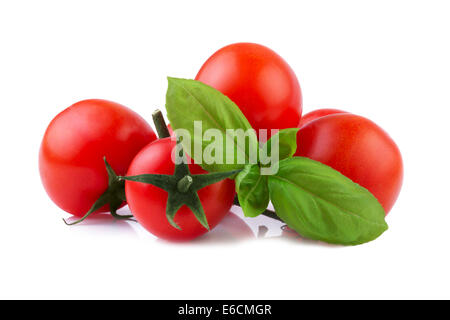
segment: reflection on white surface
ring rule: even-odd
[[[282,232],[282,228],[285,224],[277,220],[261,215],[257,217],[251,218],[245,217],[242,210],[239,206],[232,206],[231,212],[241,219],[242,221],[246,223],[249,227],[253,231],[254,237],[273,237],[280,236]],[[269,209],[273,209],[270,205]]]
[[[185,244],[201,245],[206,244],[222,244],[261,239],[276,238],[306,245],[319,245],[337,247],[321,242],[301,237],[298,233],[288,227],[282,222],[263,215],[252,218],[245,217],[242,210],[239,206],[233,206],[227,216],[210,232],[196,239]],[[90,217],[79,224],[67,228],[72,232],[91,236],[96,234],[102,237],[109,236],[115,237],[129,235],[134,238],[151,239],[164,243],[168,243],[167,241],[159,239],[146,230],[134,220],[116,220],[109,214],[97,214]],[[130,215],[131,213],[127,205],[117,212],[121,215]],[[78,218],[71,216],[66,219],[69,222],[77,221]],[[268,208],[273,210],[272,204]]]
[[[127,234],[135,236],[137,235],[133,225],[138,225],[137,221],[123,220],[119,220],[114,218],[108,213],[102,213],[100,214],[95,214],[89,217],[85,220],[78,224],[70,226],[68,226],[69,231],[73,232],[77,232],[84,233],[84,232],[104,235],[107,234],[112,234],[116,235],[121,234]],[[127,206],[118,210],[118,214],[123,215],[130,215],[130,212]],[[79,219],[78,217],[71,216],[65,219],[69,223],[73,222]]]
[[[248,218],[244,216],[242,209],[238,206],[233,206],[227,216],[210,232],[194,240],[192,243],[209,243],[207,244],[233,242],[250,240],[258,238],[267,238],[283,236],[283,229],[284,223],[274,219],[261,215],[254,218]]]
[[[326,247],[341,247],[337,245],[334,245],[319,241],[315,240],[308,239],[301,236],[295,231],[287,227],[285,223],[262,215],[254,218],[246,218],[243,213],[242,209],[238,206],[233,206],[231,211],[234,215],[238,217],[244,222],[252,229],[253,233],[253,238],[274,238],[281,239],[296,243],[300,243],[303,245],[318,245]],[[272,204],[269,204],[269,209],[274,211]]]

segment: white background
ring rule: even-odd
[[[1,194],[2,204],[0,224],[0,298],[172,298],[185,299],[222,298],[246,299],[311,298],[450,298],[450,259],[449,160],[450,10],[448,1],[161,1],[2,1],[0,5],[0,80]],[[227,44],[240,41],[256,42],[269,46],[285,58],[297,74],[302,87],[306,112],[318,107],[335,107],[366,116],[387,130],[398,144],[404,157],[405,177],[401,196],[386,220],[391,228],[378,239],[368,244],[355,247],[332,246],[280,235],[280,225],[264,218],[240,220],[241,212],[236,207],[221,227],[192,243],[180,245],[159,241],[136,224],[99,218],[75,227],[66,227],[60,218],[68,216],[50,201],[41,185],[38,173],[38,148],[46,126],[56,114],[78,100],[89,98],[104,98],[127,105],[148,119],[156,106],[164,106],[166,76],[193,78],[203,62],[216,50]],[[255,238],[258,226],[266,224],[270,230],[265,238]]]

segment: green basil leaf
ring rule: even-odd
[[[188,139],[182,136],[181,140],[185,150],[197,164],[201,165],[204,169],[211,172],[226,171],[241,169],[247,164],[255,164],[258,160],[258,140],[255,132],[236,104],[227,97],[217,90],[198,81],[174,78],[169,77],[166,98],[167,115],[173,129],[184,129],[188,135]],[[228,130],[235,130],[240,129],[232,135]],[[201,120],[201,131],[198,127]],[[205,138],[207,130],[209,135]]]
[[[300,128],[290,128],[286,129],[283,129],[279,131],[274,135],[264,144],[263,149],[263,154],[260,160],[263,165],[266,164],[264,160],[268,160],[273,157],[277,158],[277,161],[292,157],[295,153],[297,149],[297,134]],[[278,145],[278,150],[272,148],[277,147]],[[272,154],[274,150],[276,154]],[[272,159],[272,163],[275,159]]]
[[[357,245],[373,240],[382,234],[388,227],[385,221],[385,213],[381,205],[373,195],[366,189],[355,183],[337,171],[319,162],[303,157],[294,157],[280,161],[278,174],[268,177],[268,183],[271,200],[278,216],[290,227],[306,237],[332,243],[348,245]]]
[[[269,203],[269,192],[267,182],[267,176],[260,175],[260,169],[258,165],[248,165],[235,177],[236,190],[238,197],[239,203],[246,217],[256,217],[265,211]]]

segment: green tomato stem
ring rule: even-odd
[[[170,134],[162,113],[161,110],[158,109],[153,112],[152,116],[158,136],[160,139],[170,137]]]
[[[186,193],[189,189],[190,187],[193,183],[193,178],[189,175],[187,175],[178,181],[177,186],[178,191],[182,193]]]

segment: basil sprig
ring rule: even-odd
[[[256,217],[265,211],[270,201],[269,196],[268,182],[267,177],[278,170],[279,163],[272,163],[269,167],[265,167],[264,158],[273,159],[272,147],[276,145],[278,151],[276,162],[280,160],[292,157],[296,150],[296,140],[297,128],[290,128],[281,130],[271,137],[262,147],[262,155],[260,159],[261,163],[258,165],[248,165],[237,175],[235,180],[237,193],[240,206],[241,206],[245,216],[250,217]]]
[[[330,167],[307,158],[293,156],[297,148],[296,139],[298,129],[294,128],[281,130],[260,147],[256,136],[249,123],[238,107],[228,98],[217,90],[198,81],[173,78],[169,78],[169,85],[166,98],[167,114],[173,128],[185,130],[189,134],[187,139],[181,138],[183,146],[188,154],[207,171],[219,172],[242,169],[235,177],[236,191],[245,216],[254,217],[264,212],[271,199],[278,216],[291,228],[306,237],[336,244],[355,245],[370,241],[381,235],[388,227],[385,221],[385,213],[381,205],[370,192]],[[204,139],[203,132],[199,132],[194,125],[196,121],[201,121],[203,131],[216,128],[217,138],[223,139],[225,145],[219,150],[214,150],[214,154],[225,159],[235,159],[230,163],[208,163],[203,161],[202,154],[210,152],[210,141]],[[241,129],[247,132],[245,141],[229,134],[228,129]],[[250,161],[250,154],[258,154],[256,163]],[[279,154],[274,164],[273,159],[275,150]],[[278,149],[272,149],[273,145],[278,145]],[[265,162],[269,157],[273,163]],[[238,159],[245,160],[238,163]],[[200,156],[196,151],[201,151]]]

